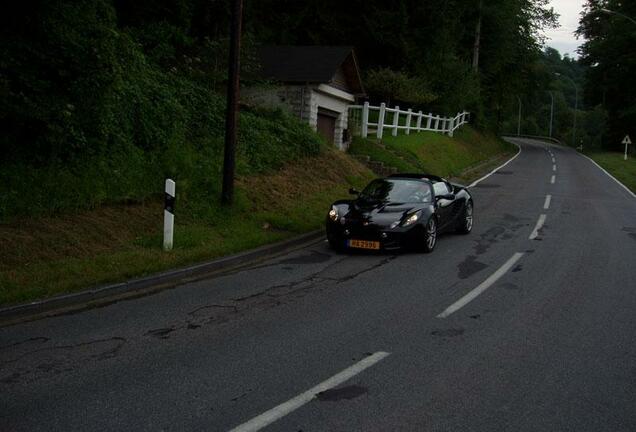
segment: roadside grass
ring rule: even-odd
[[[231,208],[222,206],[215,201],[193,206],[195,196],[188,197],[189,208],[180,210],[180,199],[178,190],[175,220],[175,249],[166,253],[161,250],[163,206],[160,197],[150,198],[140,203],[125,205],[109,205],[73,213],[35,218],[21,218],[0,225],[0,304],[8,305],[75,291],[97,285],[121,281],[230,254],[280,240],[321,227],[329,204],[333,200],[347,196],[348,187],[362,188],[373,175],[369,170],[346,155],[330,148],[318,156],[308,157],[286,165],[279,170],[237,179],[236,204]]]
[[[625,154],[616,152],[600,152],[598,153],[592,153],[588,155],[590,157],[601,166],[609,172],[632,191],[636,193],[636,159],[633,155],[628,157],[627,161],[623,160]]]
[[[455,132],[452,138],[445,134],[430,132],[423,132],[407,135],[390,136],[384,139],[385,144],[395,151],[403,154],[407,157],[415,157],[426,172],[448,177],[457,176],[464,170],[481,162],[502,153],[508,153],[514,150],[514,146],[493,135],[479,132],[468,126],[464,126]]]
[[[511,155],[517,150],[513,145],[502,140],[494,135],[480,132],[468,126],[464,126],[456,132],[452,138],[445,134],[430,132],[411,133],[410,135],[386,136],[382,141],[384,148],[373,138],[355,138],[350,148],[351,153],[369,156],[373,160],[382,162],[387,166],[392,166],[403,172],[425,172],[446,177],[457,177],[464,171],[483,162],[501,155]]]
[[[390,151],[378,145],[377,141],[371,138],[366,139],[359,137],[354,137],[349,148],[349,153],[356,155],[364,155],[369,156],[373,161],[383,162],[387,166],[391,166],[395,167],[402,172],[408,172],[417,171],[417,166],[407,160],[401,159],[396,155]]]
[[[116,193],[104,195],[104,203],[81,204],[75,211],[35,211],[33,215],[10,218],[0,222],[0,304],[5,305],[31,301],[109,283],[113,283],[215,258],[291,237],[323,226],[324,216],[330,201],[346,197],[349,187],[361,188],[373,177],[373,173],[349,156],[334,149],[322,148],[320,155],[300,157],[298,152],[280,168],[263,169],[257,174],[237,178],[235,206],[225,207],[218,204],[220,173],[210,157],[191,155],[192,161],[182,167],[189,175],[178,178],[174,251],[162,252],[162,196],[156,195],[118,197]],[[351,146],[351,153],[368,155],[402,171],[424,171],[451,177],[476,164],[513,152],[510,144],[465,127],[452,138],[445,135],[429,132],[385,138],[381,147],[375,140],[355,138]],[[163,176],[159,173],[152,176],[150,189],[161,190]],[[71,207],[70,197],[64,207]]]

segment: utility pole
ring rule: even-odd
[[[224,155],[223,176],[222,195],[221,199],[223,204],[231,205],[233,201],[234,189],[235,156],[237,137],[238,103],[239,98],[240,64],[241,25],[242,17],[242,0],[233,0],[230,42],[227,93],[226,126]]]
[[[551,99],[550,121],[549,126],[549,135],[550,139],[552,136],[553,126],[553,122],[554,102],[554,96],[552,91],[549,91],[549,92]]]
[[[576,130],[577,122],[578,100],[578,88],[574,80],[567,76],[559,73],[555,73],[556,76],[565,78],[566,79],[571,82],[574,87],[575,93],[575,106],[574,110],[573,129],[572,139],[573,147],[576,147]]]
[[[573,82],[575,90],[575,106],[573,124],[573,142],[576,143],[576,131],[577,123],[578,103],[578,89],[576,85],[572,79],[571,81]]]
[[[520,136],[521,128],[521,122],[522,104],[521,99],[518,95],[517,98],[519,103],[518,118],[518,125],[517,136]]]
[[[473,50],[472,68],[476,73],[478,70],[479,58],[480,42],[481,32],[482,12],[483,0],[480,0],[479,3],[478,16],[478,20],[476,26],[475,34],[475,38]]]

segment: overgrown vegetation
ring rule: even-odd
[[[0,225],[0,238],[6,247],[0,247],[0,304],[22,302],[151,273],[244,250],[321,227],[330,202],[339,198],[346,198],[348,187],[362,188],[373,175],[366,168],[339,151],[327,150],[321,155],[304,158],[273,172],[241,177],[238,183],[236,205],[230,208],[194,200],[200,204],[186,212],[177,201],[174,251],[166,253],[161,250],[162,202],[158,199],[150,199],[142,204],[102,206],[96,209],[61,215],[22,220]]]
[[[109,158],[111,154],[127,154],[134,149],[165,151],[186,144],[199,148],[210,148],[221,135],[222,112],[216,94],[223,89],[226,71],[228,0],[169,0],[151,1],[91,0],[47,2],[42,0],[17,3],[14,12],[2,16],[0,51],[0,121],[3,131],[0,148],[7,160],[43,165],[63,163],[86,157]],[[525,85],[526,69],[531,68],[538,52],[541,28],[554,24],[554,14],[546,6],[546,0],[500,0],[486,2],[481,10],[475,0],[437,0],[425,2],[402,0],[398,2],[315,0],[300,2],[281,0],[249,1],[245,3],[243,57],[243,80],[248,83],[257,68],[253,53],[257,44],[295,44],[352,45],[356,49],[363,71],[375,71],[376,77],[391,76],[384,91],[371,73],[371,97],[384,97],[412,102],[415,107],[445,115],[467,109],[476,114],[479,125],[495,124],[494,107],[502,104],[502,97]],[[481,16],[484,29],[478,70],[470,67],[474,53],[474,25]]]
[[[584,13],[577,33],[585,39],[580,51],[581,55],[580,63],[585,69],[585,76],[582,84],[584,96],[589,107],[593,107],[606,121],[602,125],[603,138],[599,145],[606,149],[620,151],[622,138],[627,134],[636,137],[636,86],[633,79],[636,74],[636,57],[634,47],[636,40],[636,2],[617,0],[586,0]]]
[[[401,72],[397,72],[387,68],[377,68],[369,71],[365,76],[364,82],[366,91],[373,95],[374,97],[390,106],[393,103],[405,102],[411,106],[420,106],[425,105],[433,101],[437,98],[430,90],[426,81],[422,78],[413,77]]]
[[[200,214],[201,202],[207,207],[218,205],[222,159],[222,133],[207,135],[199,141],[179,140],[148,150],[132,145],[119,145],[98,153],[89,152],[64,159],[56,158],[45,164],[16,161],[0,164],[0,220],[22,215],[46,215],[68,210],[93,208],[103,203],[122,202],[139,202],[163,192],[164,178],[173,178],[178,184],[181,210],[190,209]],[[241,127],[237,169],[239,176],[276,169],[289,161],[317,154],[321,151],[321,140],[309,127],[282,111],[243,112],[240,121]],[[208,109],[217,114],[222,112],[222,103],[209,94]],[[218,120],[218,124],[209,127],[221,128],[222,121]]]
[[[2,53],[0,121],[4,130],[0,140],[0,149],[5,157],[0,165],[0,220],[22,215],[44,215],[72,209],[88,209],[103,203],[126,201],[139,202],[162,192],[164,178],[171,177],[178,182],[182,208],[217,202],[222,154],[225,104],[208,72],[213,51],[207,38],[198,41],[175,23],[159,21],[133,27],[135,13],[119,10],[108,0],[85,0],[79,4],[75,2],[37,3],[38,14],[27,15],[6,25],[0,48]],[[311,130],[284,112],[253,110],[241,112],[237,170],[239,174],[257,173],[278,168],[288,161],[320,153],[321,141]],[[131,14],[128,28],[120,25],[127,13]]]

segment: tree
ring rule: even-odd
[[[424,80],[412,77],[402,72],[397,72],[387,68],[378,68],[368,72],[365,77],[365,87],[370,96],[377,98],[379,102],[383,102],[390,104],[393,102],[402,102],[416,106],[426,105],[437,98],[430,92]]]
[[[625,134],[636,135],[636,87],[633,80],[636,75],[636,25],[628,19],[615,14],[605,13],[601,9],[605,9],[636,18],[636,4],[632,2],[623,2],[616,0],[587,0],[583,16],[577,33],[586,39],[580,50],[582,64],[588,66],[585,81],[585,96],[592,105],[601,105],[607,111],[608,121],[608,139],[603,142],[612,148],[621,149],[620,142]]]

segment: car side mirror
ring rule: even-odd
[[[451,201],[455,199],[455,194],[454,194],[450,193],[452,194],[448,194],[440,195],[436,196],[436,200],[444,199],[445,200],[449,200]]]
[[[359,195],[360,192],[354,188],[350,188],[349,190],[349,194],[354,195]]]

